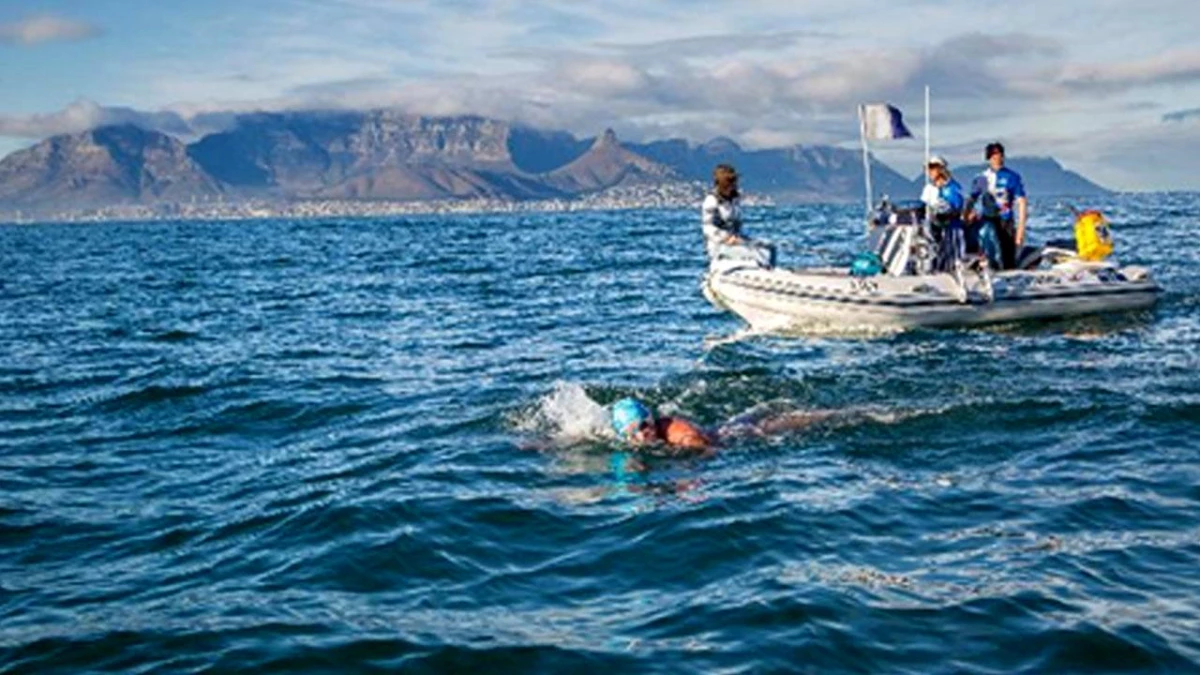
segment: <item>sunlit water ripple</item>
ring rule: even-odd
[[[380,220],[44,225],[0,229],[0,672],[493,672],[995,672],[1200,671],[1200,385],[1200,310],[1193,195],[1147,195],[1100,202],[1114,223],[1121,259],[1153,268],[1168,291],[1153,312],[1030,325],[864,337],[746,337],[738,320],[709,306],[698,291],[703,262],[693,210],[438,217]],[[626,455],[603,435],[603,405],[622,395],[641,395],[661,408],[714,426],[756,408],[861,411],[807,431],[734,441],[709,460],[642,459],[645,471],[625,471]],[[845,260],[860,234],[856,208],[830,206],[752,210],[753,231]],[[1067,235],[1067,217],[1042,203],[1032,230]]]

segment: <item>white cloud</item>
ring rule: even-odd
[[[663,59],[696,58],[712,58],[717,55],[722,58],[745,52],[777,53],[805,42],[825,43],[836,39],[840,36],[833,32],[801,30],[759,33],[755,32],[707,34],[642,43],[609,42],[601,41],[592,44],[595,49],[644,58]]]
[[[171,129],[221,123],[231,111],[337,108],[395,107],[422,114],[480,114],[590,135],[610,126],[630,141],[683,136],[697,142],[724,134],[752,148],[798,143],[856,143],[855,104],[881,99],[900,105],[917,131],[924,85],[933,87],[935,146],[963,148],[964,157],[975,162],[979,142],[997,137],[1012,141],[1021,154],[1051,154],[1089,170],[1103,160],[1081,139],[1130,137],[1147,144],[1163,142],[1160,135],[1128,132],[1195,107],[1200,99],[1200,52],[1190,47],[1200,10],[1193,0],[1148,0],[1137,7],[1122,0],[1053,3],[1025,0],[967,8],[929,0],[912,0],[882,5],[875,0],[747,0],[736,6],[710,0],[612,0],[602,3],[567,0],[274,0],[269,12],[256,2],[229,8],[238,15],[179,22],[178,33],[212,49],[168,51],[106,65],[123,75],[108,99],[132,102],[157,114],[78,103],[61,112],[30,116],[0,116],[0,135],[28,137],[79,128],[89,121],[138,118],[142,124]]]
[[[311,38],[295,38],[291,46],[304,48],[287,65],[262,58],[259,71],[216,79],[176,78],[168,86],[173,99],[191,102],[156,113],[140,113],[79,102],[59,114],[0,118],[0,134],[24,136],[83,128],[89,123],[128,120],[181,134],[197,113],[264,109],[396,107],[424,115],[481,114],[586,134],[614,125],[636,141],[670,133],[702,141],[714,135],[728,135],[752,147],[788,142],[827,143],[855,138],[854,106],[861,101],[884,99],[909,104],[919,101],[923,84],[931,84],[937,93],[943,131],[958,120],[975,122],[1009,115],[1015,107],[1035,101],[1035,94],[1023,89],[1021,77],[1032,70],[1060,68],[1061,51],[1052,41],[1016,34],[989,37],[969,33],[926,47],[821,49],[818,58],[798,53],[754,53],[758,35],[729,33],[721,36],[729,51],[713,63],[709,54],[660,58],[664,44],[608,46],[596,52],[544,50],[523,55],[530,67],[506,73],[473,76],[451,72],[419,79],[399,78],[380,69],[380,64],[322,57]],[[241,96],[202,102],[202,90],[237,91]],[[766,33],[768,43],[794,44],[801,36]],[[263,89],[263,79],[276,83],[301,82],[272,93]],[[1008,67],[1014,58],[1026,65],[1013,77]],[[320,78],[314,82],[291,78],[299,73]]]
[[[196,115],[187,117],[175,111],[141,111],[125,107],[103,106],[86,99],[78,99],[59,112],[21,116],[17,115],[0,115],[0,136],[31,139],[38,139],[58,134],[79,132],[100,126],[130,124],[144,128],[182,136],[190,136],[217,128],[231,121],[231,116],[213,115]]]
[[[1141,190],[1194,190],[1198,188],[1195,178],[1196,157],[1200,156],[1200,124],[1159,124],[1143,125],[1116,133],[1101,141],[1088,142],[1075,138],[1069,142],[1079,147],[1071,153],[1086,170],[1112,185]]]
[[[652,85],[652,80],[647,73],[634,65],[616,60],[592,59],[582,59],[567,62],[556,68],[557,82],[569,89],[578,89],[600,97],[628,95],[643,92]]]
[[[49,15],[41,15],[10,23],[0,23],[0,43],[24,46],[31,46],[54,41],[75,41],[97,36],[102,32],[98,27],[88,23]]]
[[[1060,82],[1064,87],[1075,90],[1119,91],[1140,87],[1187,84],[1200,82],[1200,49],[1184,49],[1158,55],[1148,58],[1101,65],[1072,65],[1063,70]]]

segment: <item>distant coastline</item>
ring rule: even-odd
[[[0,224],[15,225],[45,223],[95,223],[115,221],[133,222],[177,220],[239,220],[385,217],[417,215],[592,211],[612,211],[651,208],[698,208],[707,188],[704,184],[679,182],[648,186],[615,187],[601,192],[566,198],[523,200],[484,198],[399,201],[385,200],[305,200],[273,201],[257,200],[115,205],[95,208],[29,211],[0,211]],[[748,206],[775,205],[769,196],[750,194],[744,198]]]
[[[865,164],[859,149],[802,145],[749,150],[722,136],[698,145],[681,137],[640,143],[620,141],[610,128],[593,138],[580,139],[567,132],[532,128],[477,116],[421,117],[388,110],[328,112],[312,111],[243,115],[233,126],[189,143],[168,134],[127,124],[103,126],[76,133],[53,136],[0,160],[0,211],[9,220],[93,221],[115,219],[305,217],[489,211],[544,211],[682,206],[699,199],[718,163],[734,164],[747,187],[779,203],[847,203],[862,200]],[[1010,165],[1023,176],[1032,194],[1102,195],[1110,192],[1048,157],[1011,157]],[[923,176],[906,176],[874,158],[868,158],[875,195],[918,195],[923,184]],[[970,175],[980,167],[957,166],[959,176]]]
[[[113,222],[196,221],[239,221],[279,219],[364,218],[456,214],[544,213],[587,211],[614,211],[657,208],[668,209],[698,208],[709,186],[699,182],[677,182],[648,186],[615,187],[603,191],[566,198],[519,200],[508,198],[478,198],[419,200],[276,200],[198,201],[182,203],[128,204],[99,207],[53,210],[24,210],[0,209],[0,226],[39,224],[79,224]],[[818,199],[778,201],[768,194],[748,193],[743,196],[744,205],[752,207],[786,204],[844,204],[858,203],[845,200]],[[1071,195],[1047,195],[1042,198],[1058,203]],[[1173,191],[1164,194],[1194,194]],[[1084,200],[1095,195],[1080,195]]]

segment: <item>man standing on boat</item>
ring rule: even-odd
[[[740,195],[738,188],[738,174],[731,164],[719,164],[713,169],[714,188],[705,198],[702,205],[702,229],[705,239],[706,250],[710,261],[720,258],[750,259],[765,267],[772,267],[774,263],[774,250],[771,246],[753,242],[742,233],[742,217]]]
[[[938,251],[935,268],[941,271],[951,270],[955,262],[964,256],[965,251],[962,215],[965,200],[961,186],[951,175],[948,164],[944,158],[935,155],[930,158],[926,166],[930,182],[924,189],[921,199],[925,203],[933,236],[938,244]]]
[[[1027,200],[1022,180],[1019,174],[1004,166],[1005,150],[1001,142],[988,143],[985,149],[985,158],[990,166],[974,179],[963,215],[970,222],[981,219],[979,228],[968,234],[968,251],[972,248],[971,234],[977,234],[978,240],[987,238],[989,226],[999,246],[1000,262],[1001,269],[1012,269],[1016,267],[1016,253],[1024,243],[1027,213]],[[981,213],[978,217],[973,210],[976,200],[981,198]]]

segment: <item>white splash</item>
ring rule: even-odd
[[[564,444],[589,440],[611,439],[613,435],[610,428],[610,414],[607,408],[590,398],[582,386],[576,383],[556,382],[553,390],[538,400],[534,407],[521,413],[515,423],[519,430],[544,437],[556,444]]]
[[[703,346],[705,351],[709,351],[722,346],[733,344],[770,334],[771,332],[749,326],[745,326],[728,335],[712,335],[704,337]]]

